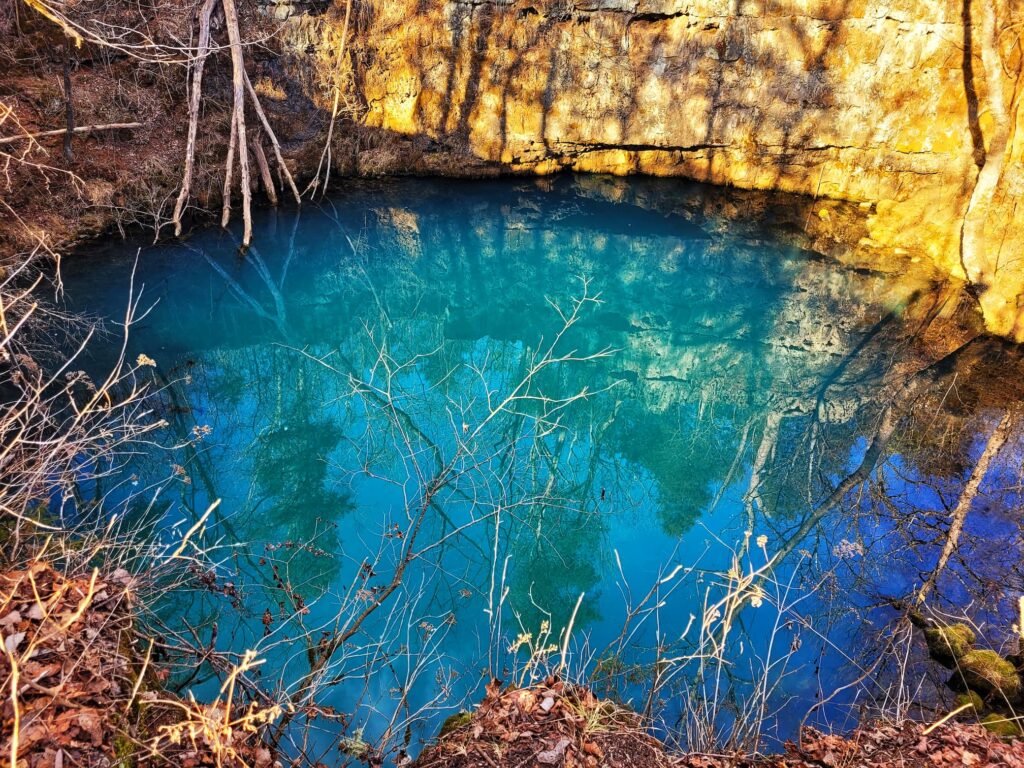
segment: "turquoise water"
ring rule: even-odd
[[[478,699],[487,680],[525,681],[563,663],[568,676],[595,675],[599,689],[650,713],[661,735],[693,743],[698,711],[728,736],[745,706],[765,714],[763,747],[791,736],[810,709],[812,722],[850,725],[858,707],[883,697],[856,687],[829,695],[867,670],[877,596],[912,589],[936,542],[894,546],[893,506],[908,514],[963,483],[964,456],[945,467],[926,466],[921,457],[956,451],[922,427],[894,451],[881,478],[885,492],[853,494],[796,538],[834,487],[856,467],[893,392],[893,373],[914,356],[922,318],[935,314],[919,283],[801,251],[786,223],[745,211],[751,200],[674,182],[560,178],[554,180],[457,183],[412,180],[353,184],[345,194],[300,212],[262,211],[255,222],[254,247],[242,257],[231,233],[203,230],[184,243],[143,249],[116,248],[66,265],[64,282],[70,308],[115,321],[122,316],[131,277],[148,313],[130,332],[130,359],[143,352],[157,363],[141,371],[163,389],[153,400],[168,425],[125,471],[145,500],[158,485],[163,524],[184,531],[218,499],[202,534],[217,568],[153,610],[168,629],[226,650],[257,649],[267,661],[252,682],[277,698],[285,690],[299,709],[286,736],[321,757],[337,747],[342,734],[414,753],[446,716]],[[718,661],[699,664],[703,618],[736,581],[729,569],[758,574],[745,588]],[[205,697],[217,691],[216,669],[176,670],[173,678]],[[960,439],[967,466],[979,447]],[[722,617],[709,617],[709,634],[719,637]],[[101,370],[105,352],[98,348],[89,364]]]

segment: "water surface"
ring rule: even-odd
[[[203,535],[219,566],[155,610],[167,626],[236,652],[256,647],[267,660],[256,683],[272,694],[284,688],[300,708],[289,734],[315,756],[336,749],[343,734],[415,752],[447,715],[477,699],[491,676],[520,682],[562,663],[562,630],[572,622],[564,673],[595,676],[601,690],[651,714],[663,736],[697,743],[696,719],[712,722],[726,738],[748,707],[764,715],[765,747],[792,736],[802,719],[843,727],[889,696],[876,661],[893,615],[887,599],[912,596],[933,565],[949,512],[994,422],[1016,399],[1016,353],[985,339],[967,344],[913,403],[901,401],[908,377],[961,347],[975,333],[955,323],[964,299],[908,264],[884,272],[803,250],[798,227],[744,210],[753,198],[670,181],[561,178],[539,181],[361,183],[317,207],[258,214],[252,249],[240,256],[232,233],[206,230],[179,244],[142,250],[133,282],[150,311],[130,332],[130,358],[142,352],[157,363],[141,372],[164,388],[155,401],[169,427],[127,469],[137,490],[163,484],[158,506],[166,524],[187,528],[218,498]],[[954,562],[931,600],[947,611],[972,605],[994,624],[1017,586],[1016,438],[997,461],[968,525],[969,547],[989,553],[972,568]],[[136,252],[118,248],[68,265],[63,279],[72,308],[111,319],[122,317]],[[906,414],[874,471],[826,509],[832,491],[855,473],[893,402]],[[176,675],[202,696],[217,692],[215,669]],[[729,625],[718,665],[693,661],[722,630]],[[739,585],[735,616],[715,603]]]

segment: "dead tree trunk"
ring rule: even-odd
[[[332,160],[331,153],[331,146],[335,124],[339,113],[341,93],[341,84],[336,82],[335,86],[331,118],[327,135],[316,173],[307,190],[315,191],[320,182],[320,176],[323,171],[323,189],[325,194],[329,184],[330,172]],[[347,0],[341,40],[336,58],[335,71],[336,76],[340,76],[342,65],[346,52],[353,5],[353,0]]]
[[[188,106],[189,114],[189,125],[186,149],[185,165],[182,186],[177,199],[172,219],[175,229],[175,236],[180,236],[182,230],[181,219],[190,194],[194,168],[194,160],[202,86],[203,74],[210,47],[210,33],[211,19],[217,0],[205,0],[200,12],[197,52],[194,68]]]
[[[204,67],[211,52],[211,17],[218,4],[223,8],[232,65],[232,101],[229,144],[225,163],[221,223],[225,227],[229,224],[231,215],[231,202],[236,152],[238,159],[244,228],[242,246],[247,248],[252,238],[252,182],[249,158],[250,138],[247,134],[245,111],[247,93],[268,140],[273,148],[279,172],[291,189],[297,204],[301,204],[301,196],[282,155],[280,144],[245,70],[244,52],[235,0],[205,0],[199,15],[198,43],[189,102],[189,125],[184,174],[173,217],[176,236],[181,234],[181,219],[190,194],[193,176]],[[268,196],[275,205],[278,201],[269,167],[258,138],[252,140],[253,153]]]
[[[244,58],[236,8],[233,0],[221,0],[230,46],[232,65],[233,102],[232,111],[232,144],[237,146],[240,174],[240,180],[243,203],[243,233],[242,244],[243,248],[248,247],[251,242],[252,231],[251,212],[251,182],[245,118],[245,81]],[[230,173],[226,173],[225,195],[222,222],[225,227],[230,217]],[[229,147],[229,162],[231,154],[231,147]]]
[[[75,119],[72,94],[71,70],[71,54],[69,42],[65,42],[63,46],[63,85],[65,101],[65,115],[66,129],[63,144],[63,157],[69,163],[73,161],[72,138],[75,131]]]
[[[279,170],[288,184],[293,194],[296,204],[301,205],[301,196],[293,178],[283,158],[279,141],[270,125],[269,121],[247,74],[243,69],[245,84],[257,115],[274,151]]]
[[[71,133],[75,134],[85,134],[93,132],[137,129],[143,127],[143,123],[137,122],[129,123],[113,123],[79,126],[75,126]],[[54,136],[64,136],[67,132],[66,128],[28,133],[21,133],[17,135],[0,138],[0,145],[28,141],[39,138]]]
[[[273,178],[266,157],[261,144],[260,136],[253,137],[252,147],[264,190],[268,196],[272,205],[277,207],[278,203],[278,199],[274,185]]]
[[[233,178],[234,159],[238,137],[238,125],[233,114],[230,124],[230,133],[226,159],[222,196],[222,209],[221,226],[226,228],[230,220],[231,202],[231,194]]]

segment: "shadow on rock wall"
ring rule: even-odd
[[[869,229],[856,241],[869,248],[900,248],[931,257],[944,271],[961,277],[960,230],[984,147],[993,135],[983,63],[986,42],[977,30],[977,1],[951,0],[779,0],[757,4],[743,0],[575,0],[450,0],[446,3],[361,1],[355,4],[351,95],[360,119],[351,157],[359,173],[417,172],[463,175],[575,171],[676,176],[752,189],[772,189],[861,203]],[[987,221],[994,260],[1016,292],[1022,280],[1013,267],[1022,215],[1018,210],[1022,148],[1016,140]],[[1020,64],[1015,37],[1002,34],[1007,85]],[[998,5],[1003,32],[1015,29],[1009,7]],[[340,25],[344,8],[327,12],[327,27]]]
[[[775,189],[882,204],[885,219],[916,225],[880,229],[881,238],[928,246],[955,261],[955,231],[963,201],[963,182],[973,165],[959,43],[947,33],[961,22],[958,2],[890,15],[891,8],[861,0],[754,9],[743,3],[709,2],[691,11],[674,2],[490,2],[451,2],[425,9],[420,3],[362,4],[358,90],[366,106],[367,125],[431,138],[453,157],[469,157],[513,171],[548,172],[563,169],[680,176],[750,188]]]

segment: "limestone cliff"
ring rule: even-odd
[[[352,111],[363,125],[413,139],[421,150],[380,160],[379,170],[549,173],[563,169],[685,177],[748,188],[782,190],[863,203],[870,235],[862,244],[924,251],[951,275],[969,276],[977,288],[991,329],[1021,336],[1015,299],[1024,284],[1024,212],[1018,204],[1024,185],[1024,135],[1015,132],[1020,100],[1020,8],[1014,0],[447,0],[357,0],[348,49],[337,57],[346,2],[337,0],[321,17],[310,3],[280,4],[278,15],[295,14],[290,23],[291,49],[317,66],[320,84],[344,78]],[[983,202],[984,248],[961,264],[960,233],[980,169],[987,161],[996,185]]]

